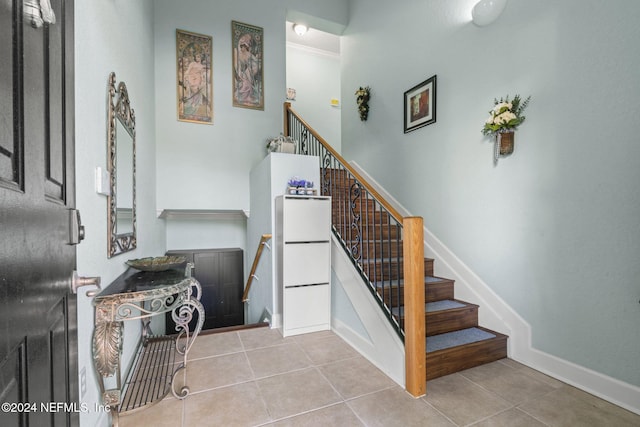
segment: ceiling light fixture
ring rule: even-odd
[[[481,0],[472,8],[472,19],[474,24],[478,26],[485,26],[490,24],[496,20],[501,14],[506,6],[507,0]]]
[[[294,24],[293,27],[294,32],[300,36],[302,36],[308,31],[308,27],[306,25],[302,24]]]

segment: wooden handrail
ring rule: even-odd
[[[284,129],[284,135],[290,137],[287,116],[287,111],[299,120],[322,145],[326,149],[355,177],[366,189],[399,223],[403,224],[403,216],[380,195],[378,191],[377,191],[337,152],[306,122],[291,108],[291,102],[285,102],[284,105],[285,114]]]
[[[248,301],[248,296],[257,268],[264,246],[268,244],[266,242],[272,238],[272,234],[263,234],[261,237],[260,242],[255,255],[253,263],[244,291],[242,298],[242,302]]]

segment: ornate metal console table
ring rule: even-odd
[[[93,354],[94,366],[101,380],[100,385],[103,403],[110,408],[113,426],[118,426],[119,414],[131,412],[160,401],[170,392],[178,399],[184,399],[190,392],[184,381],[180,384],[176,381],[180,372],[185,374],[188,353],[202,327],[204,320],[204,309],[200,301],[201,287],[198,281],[191,277],[191,263],[185,267],[159,272],[143,272],[130,268],[94,298],[95,314],[95,326],[93,338]],[[134,363],[122,382],[121,359],[125,321],[141,320],[142,324],[142,333]],[[176,335],[152,336],[149,326],[150,317],[170,312],[176,325]],[[192,331],[189,325],[193,318]],[[176,392],[176,385],[181,389]]]

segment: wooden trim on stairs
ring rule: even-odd
[[[425,357],[426,351],[425,328],[425,288],[423,229],[423,219],[419,217],[405,217],[403,225],[404,230],[403,243],[404,286],[405,338],[405,360],[406,390],[416,398],[426,394],[426,361]]]

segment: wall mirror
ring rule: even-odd
[[[115,72],[109,74],[108,87],[108,121],[107,125],[108,133],[107,139],[108,169],[110,177],[110,194],[108,198],[108,258],[135,249],[137,245],[136,230],[136,161],[135,116],[134,111],[131,107],[125,82],[121,82],[116,86]]]

